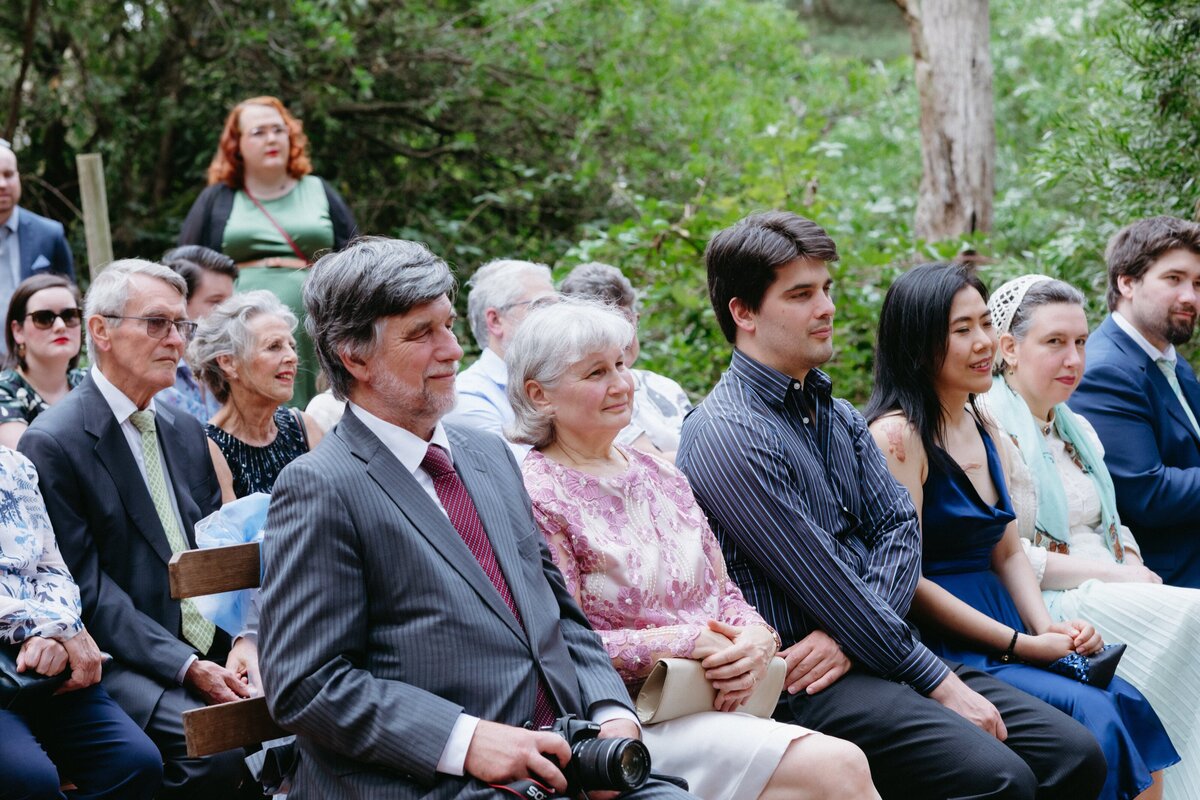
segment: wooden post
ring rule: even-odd
[[[78,154],[76,159],[79,178],[87,248],[89,282],[109,263],[114,260],[103,169],[103,160],[101,154]]]

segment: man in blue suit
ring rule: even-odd
[[[1200,224],[1169,217],[1153,217],[1127,225],[1110,240],[1106,252],[1108,271],[1107,301],[1110,313],[1086,343],[1087,366],[1079,388],[1068,402],[1094,425],[1106,449],[1105,462],[1112,474],[1121,518],[1136,536],[1146,566],[1172,584],[1200,589],[1200,385],[1192,368],[1174,349],[1191,339],[1200,307]]]
[[[19,206],[21,191],[20,175],[15,154],[4,140],[0,140],[0,313],[6,310],[13,291],[25,279],[40,272],[53,272],[75,280],[72,254],[67,242],[62,224],[41,216]],[[3,337],[0,337],[0,352],[3,348]]]

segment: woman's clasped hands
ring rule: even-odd
[[[750,698],[777,651],[776,641],[771,631],[761,625],[735,626],[716,620],[709,620],[707,629],[701,631],[693,651],[693,658],[700,661],[706,671],[705,676],[717,691],[714,707],[716,711],[735,711]]]
[[[1092,625],[1081,620],[1073,620],[1062,622],[1054,622],[1038,635],[1019,637],[1014,652],[1021,660],[1031,664],[1046,665],[1075,652],[1085,656],[1093,655],[1101,650],[1104,645],[1102,638]]]

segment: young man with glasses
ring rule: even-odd
[[[201,617],[190,602],[170,600],[167,564],[173,553],[194,547],[194,524],[220,506],[220,491],[200,422],[155,402],[154,395],[174,382],[177,364],[196,324],[187,319],[184,279],[163,265],[129,258],[109,265],[92,283],[84,304],[91,366],[87,378],[63,400],[38,417],[20,441],[20,450],[37,466],[42,493],[66,563],[80,586],[85,620],[101,649],[113,655],[102,685],[158,746],[164,759],[164,798],[237,797],[244,771],[239,750],[201,759],[187,757],[181,715],[187,709],[248,696],[247,687],[224,665],[230,638]]]
[[[15,290],[22,281],[37,273],[58,273],[74,281],[73,257],[61,223],[45,218],[19,206],[21,195],[21,182],[16,156],[8,140],[0,139],[0,309],[6,309]]]

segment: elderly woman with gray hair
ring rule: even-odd
[[[778,638],[730,579],[719,547],[682,474],[668,460],[616,443],[632,414],[633,380],[624,360],[635,330],[622,314],[593,302],[571,299],[531,312],[507,351],[508,395],[516,417],[509,438],[534,447],[521,466],[535,517],[567,585],[599,635],[619,673],[634,695],[659,657],[689,658],[701,661],[717,694],[714,710],[645,726],[644,737],[658,771],[683,776],[697,796],[710,798],[827,797],[877,798],[864,754],[853,744],[795,726],[738,712],[778,651]]]
[[[692,405],[684,389],[672,379],[648,370],[631,368],[641,352],[636,329],[640,313],[636,292],[631,283],[617,267],[597,262],[588,262],[575,267],[561,282],[560,290],[564,296],[596,300],[616,308],[634,325],[634,336],[626,354],[627,366],[635,384],[632,415],[629,425],[618,434],[617,442],[673,461],[679,446],[681,425]]]
[[[1200,798],[1200,590],[1169,586],[1142,563],[1137,542],[1118,516],[1113,485],[1104,461],[1104,450],[1091,424],[1065,404],[1083,376],[1089,328],[1080,291],[1063,282],[1041,275],[1027,275],[1007,282],[991,295],[988,305],[999,342],[993,387],[985,396],[987,410],[1019,451],[1004,465],[1024,547],[1040,582],[1047,608],[1056,620],[1087,618],[1105,640],[1129,643],[1117,673],[1136,685],[1153,705],[1183,761],[1167,770],[1164,798]]]
[[[269,291],[259,290],[233,296],[216,307],[201,323],[187,353],[195,375],[207,385],[222,406],[206,426],[210,452],[221,486],[223,503],[256,492],[269,492],[282,468],[320,442],[321,430],[305,413],[285,407],[292,398],[297,370],[297,358],[293,333],[297,323],[295,315]]]

